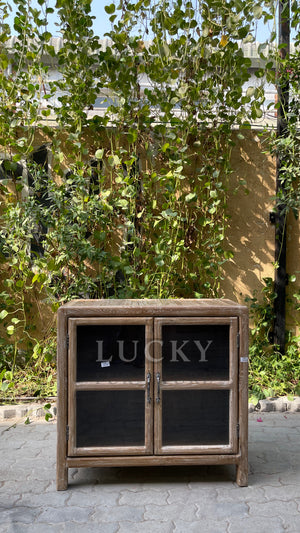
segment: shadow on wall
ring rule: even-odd
[[[289,282],[287,289],[287,298],[292,300],[292,305],[287,307],[287,312],[286,319],[288,328],[294,330],[296,324],[297,325],[296,334],[300,335],[300,313],[295,313],[295,308],[294,306],[296,302],[293,296],[295,293],[300,294],[300,216],[297,220],[294,215],[290,212],[287,218],[287,257],[286,270],[288,275],[296,275],[295,282]]]
[[[260,292],[264,285],[263,277],[273,277],[274,245],[275,234],[274,227],[269,220],[269,214],[274,204],[272,198],[275,194],[276,172],[275,160],[269,155],[261,152],[268,150],[267,140],[254,131],[243,132],[245,139],[239,139],[236,132],[232,135],[235,143],[232,153],[231,162],[233,170],[230,180],[230,187],[228,205],[230,216],[229,226],[226,237],[226,246],[234,253],[234,257],[224,266],[224,279],[221,286],[221,292],[223,296],[230,298],[243,304],[245,296],[252,296],[255,290]],[[246,182],[246,187],[240,186],[237,194],[231,194],[242,180]],[[245,188],[250,192],[246,195]]]

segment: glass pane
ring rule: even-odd
[[[217,445],[229,443],[229,401],[230,391],[226,390],[164,390],[162,400],[162,445]]]
[[[162,325],[162,377],[163,381],[174,380],[229,380],[229,325]]]
[[[145,380],[145,325],[83,325],[77,327],[77,381],[126,381]]]
[[[76,447],[88,447],[93,446],[97,447],[110,446],[143,446],[145,442],[145,392],[142,390],[126,390],[118,391],[77,391],[76,396]]]

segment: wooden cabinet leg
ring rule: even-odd
[[[241,487],[248,486],[248,463],[247,459],[243,460],[237,465],[236,470],[236,481],[237,485]]]
[[[57,482],[56,487],[58,492],[59,491],[67,490],[68,486],[68,469],[65,465],[61,465],[57,464]]]

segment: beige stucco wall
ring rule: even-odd
[[[296,282],[289,282],[287,289],[287,297],[295,303],[287,306],[287,314],[286,318],[288,327],[293,328],[297,325],[297,331],[300,335],[300,312],[296,313],[295,310],[295,306],[296,300],[293,295],[296,293],[300,295],[300,219],[295,219],[294,215],[290,213],[287,219],[287,274],[296,276]]]
[[[224,279],[221,286],[223,295],[243,304],[245,296],[252,296],[254,291],[261,292],[264,277],[273,277],[274,245],[274,226],[269,223],[269,214],[274,204],[272,198],[275,192],[275,162],[271,156],[262,152],[268,148],[264,144],[265,140],[256,131],[246,131],[243,135],[245,139],[240,139],[237,133],[233,134],[235,145],[232,151],[231,163],[233,170],[230,180],[230,186],[228,204],[228,210],[231,216],[227,233],[227,247],[234,253],[234,257],[224,267]],[[245,180],[248,185],[239,187],[236,193],[232,194],[241,180]]]

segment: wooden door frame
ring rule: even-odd
[[[238,317],[154,317],[154,376],[162,375],[162,326],[175,324],[182,325],[228,325],[230,329],[229,344],[229,380],[203,381],[198,380],[188,381],[173,381],[165,382],[160,379],[160,401],[155,401],[154,408],[154,452],[156,455],[191,454],[235,454],[238,450],[238,345],[237,341],[238,329]],[[162,441],[162,420],[163,390],[230,390],[229,409],[229,443],[222,445],[203,445],[181,446],[163,446]],[[154,379],[155,387],[153,392],[157,398],[157,384]]]
[[[68,456],[72,457],[83,456],[108,456],[131,455],[151,455],[153,452],[153,381],[152,377],[153,357],[153,319],[148,317],[91,317],[87,318],[68,318],[68,325],[69,342],[68,355],[68,423],[69,429],[68,452]],[[145,325],[145,347],[149,356],[145,358],[145,375],[143,381],[103,381],[77,382],[76,377],[77,333],[76,329],[78,325]],[[121,390],[141,390],[145,391],[145,442],[144,446],[132,446],[76,447],[76,392],[84,390],[88,391]],[[147,376],[149,373],[151,377],[150,384],[150,389],[148,389]]]

